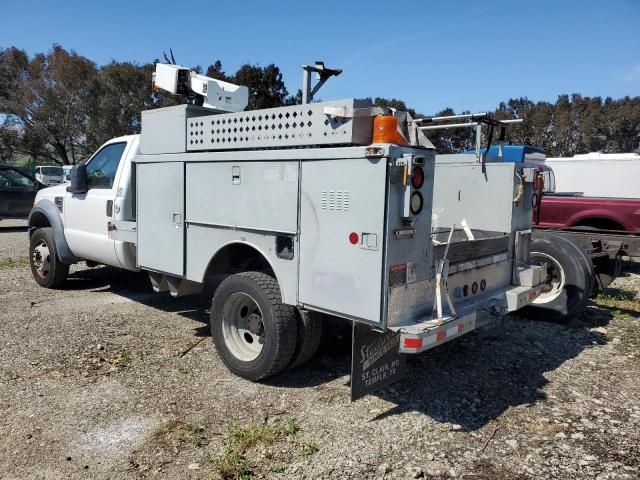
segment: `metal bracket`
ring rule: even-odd
[[[303,76],[302,104],[309,104],[313,99],[313,97],[324,84],[332,76],[337,76],[342,73],[342,69],[330,69],[325,67],[323,61],[316,61],[315,66],[301,65],[304,71]],[[311,73],[317,73],[318,77],[318,81],[312,89],[311,84]]]
[[[342,106],[344,107],[324,107],[323,112],[327,115],[333,117],[345,118],[368,117],[372,117],[384,114],[386,109],[380,107],[358,108],[351,108]]]
[[[450,231],[443,256],[438,262],[436,276],[436,284],[434,308],[434,313],[437,317],[438,322],[443,322],[442,295],[444,295],[451,313],[451,318],[456,318],[457,314],[448,290],[448,276],[449,262],[446,257],[447,257],[453,234],[455,230],[455,225],[453,225]]]

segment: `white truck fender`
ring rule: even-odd
[[[54,203],[47,199],[42,199],[30,210],[28,221],[29,237],[35,229],[43,225],[43,216],[47,220],[53,231],[56,250],[59,258],[62,263],[69,264],[77,263],[78,259],[71,251],[66,241],[64,234],[64,227],[58,209]]]

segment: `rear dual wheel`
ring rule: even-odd
[[[296,367],[308,361],[316,352],[320,343],[321,329],[321,320],[318,314],[300,314],[295,307],[282,303],[279,285],[273,277],[261,272],[246,272],[227,277],[217,288],[213,297],[210,318],[211,332],[214,344],[223,362],[232,373],[250,380],[260,380],[276,374],[288,367]]]

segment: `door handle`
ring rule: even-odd
[[[106,216],[110,217],[113,216],[113,200],[108,200],[106,203]]]

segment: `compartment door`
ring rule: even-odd
[[[164,162],[162,163],[139,163],[136,170],[137,186],[137,194],[138,262],[139,266],[148,269],[180,276],[184,275],[184,162]]]
[[[300,253],[299,300],[303,305],[348,317],[352,317],[374,323],[381,323],[382,262],[384,247],[383,239],[385,219],[386,159],[362,159],[303,161],[301,172]]]

